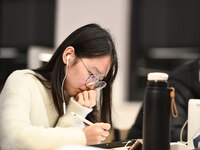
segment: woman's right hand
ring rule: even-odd
[[[96,99],[97,91],[96,89],[94,90],[84,91],[76,95],[76,101],[81,105],[85,107],[90,108],[94,107],[96,104]]]
[[[109,135],[109,131],[108,131],[110,128],[111,127],[110,124],[106,123],[95,123],[95,124],[88,126],[84,128],[83,129],[84,132],[86,137],[87,143],[87,145],[91,145],[98,144],[102,141],[106,139],[105,138]]]

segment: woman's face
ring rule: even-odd
[[[108,73],[110,69],[111,62],[111,58],[108,54],[107,56],[103,56],[96,58],[87,58],[77,59],[77,63],[71,62],[76,60],[69,60],[68,72],[65,84],[65,89],[71,97],[72,96],[76,96],[77,94],[86,90],[90,90],[93,89],[94,85],[89,85],[91,86],[86,85],[86,81],[89,77],[90,75],[87,70],[88,69],[92,74],[99,76],[100,80],[104,80],[103,79]],[[84,65],[85,63],[85,67]],[[86,68],[87,66],[87,69]],[[65,69],[66,71],[66,68]]]

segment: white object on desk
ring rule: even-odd
[[[170,150],[189,150],[187,146],[187,145],[184,144],[179,142],[171,142],[170,145]]]
[[[200,116],[199,118],[200,114],[200,99],[191,99],[189,100],[188,109],[188,148],[190,149],[194,149],[193,140],[193,139],[199,135],[200,135]]]

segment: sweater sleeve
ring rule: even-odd
[[[86,145],[86,139],[84,133],[80,127],[70,127],[64,128],[60,126],[53,128],[54,127],[35,126],[31,124],[30,116],[31,108],[31,94],[35,94],[29,90],[30,84],[31,76],[26,77],[22,75],[17,71],[12,74],[8,78],[0,96],[0,132],[1,150],[22,150],[26,149],[31,150],[51,150],[68,145]]]
[[[71,113],[72,112],[74,112],[80,115],[84,118],[92,111],[92,108],[87,108],[83,106],[81,106],[78,102],[77,103],[73,97],[71,97],[69,103],[69,104],[66,110],[66,114],[61,117],[58,121],[57,126],[60,127],[65,127],[74,126],[83,127],[85,126],[83,122],[83,121],[80,120],[74,117]]]

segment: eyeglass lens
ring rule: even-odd
[[[96,75],[92,75],[87,79],[86,84],[89,85],[94,85],[94,89],[101,89],[105,87],[106,87],[106,82],[102,81],[100,81],[98,77]]]

